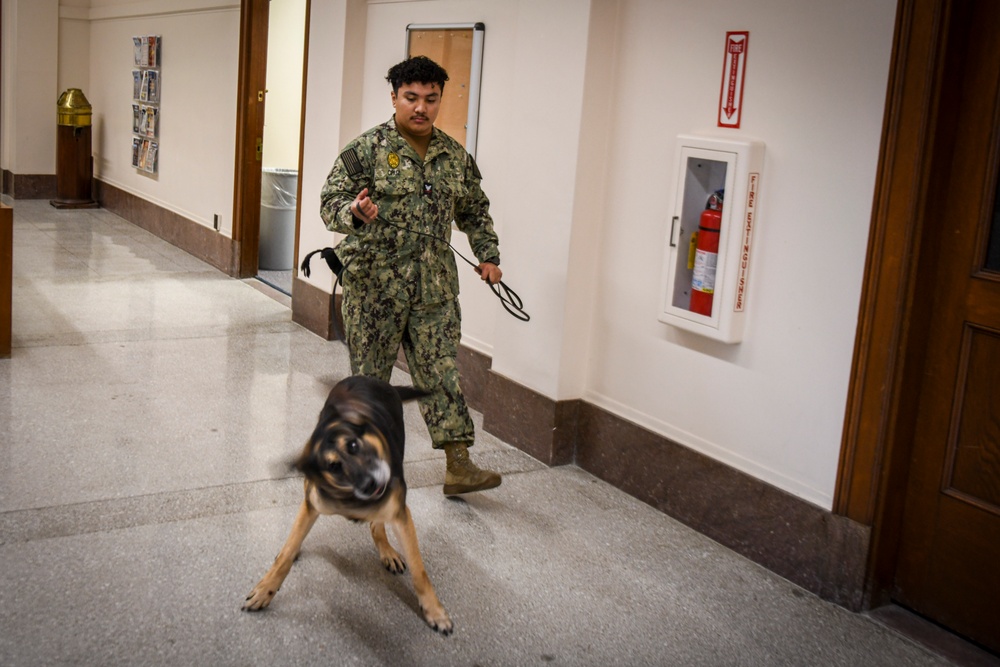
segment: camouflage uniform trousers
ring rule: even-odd
[[[471,447],[474,440],[474,427],[460,384],[456,360],[461,334],[461,312],[458,300],[448,299],[438,303],[422,304],[419,299],[419,282],[404,282],[393,278],[391,271],[350,273],[344,285],[343,310],[345,337],[349,349],[352,373],[376,377],[388,382],[401,344],[415,387],[435,393],[419,401],[420,411],[429,431],[434,449],[440,449],[448,442],[462,442]]]

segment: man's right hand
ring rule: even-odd
[[[368,188],[364,188],[356,197],[350,206],[353,215],[367,224],[373,221],[378,216],[378,206],[372,201],[368,195]]]

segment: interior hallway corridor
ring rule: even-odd
[[[15,201],[13,353],[0,367],[0,665],[941,665],[952,664],[874,620],[827,603],[573,466],[551,469],[480,430],[474,458],[506,475],[499,489],[454,500],[443,497],[444,455],[433,450],[414,404],[407,407],[409,501],[430,577],[455,623],[455,635],[439,637],[422,622],[409,575],[393,576],[381,568],[366,527],[338,518],[321,517],[271,609],[257,615],[240,611],[243,599],[271,563],[287,535],[301,497],[301,481],[284,465],[310,434],[330,383],[348,374],[346,350],[292,323],[289,308],[247,282],[231,278],[105,210],[58,211],[44,201]],[[398,370],[394,382],[410,383]]]

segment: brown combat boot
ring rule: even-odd
[[[445,483],[443,489],[444,495],[456,495],[495,488],[501,484],[503,478],[498,473],[480,469],[470,461],[466,443],[459,443],[444,444],[447,459]]]

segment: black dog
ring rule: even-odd
[[[353,520],[368,522],[382,563],[391,573],[403,573],[409,563],[417,596],[426,622],[435,630],[445,635],[452,633],[453,624],[437,597],[423,564],[411,515],[406,504],[406,485],[403,474],[404,432],[402,403],[428,394],[411,387],[394,387],[380,380],[363,376],[352,376],[340,382],[331,390],[312,436],[293,465],[305,475],[305,496],[289,536],[271,568],[246,598],[243,610],[256,611],[267,607],[282,584],[299,552],[303,541],[320,514],[338,514]],[[405,553],[405,560],[388,542],[385,523],[390,524]]]

